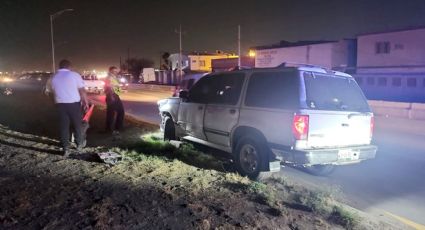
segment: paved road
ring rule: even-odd
[[[413,121],[400,119],[377,117],[376,122],[376,129],[373,142],[379,147],[377,158],[373,160],[354,165],[339,167],[331,176],[325,177],[312,176],[301,171],[288,167],[283,168],[281,174],[292,180],[309,186],[340,190],[341,198],[351,205],[367,212],[386,215],[395,215],[406,218],[420,224],[425,225],[425,121]],[[155,102],[159,99],[170,96],[170,90],[158,89],[132,90],[122,96],[126,112],[149,122],[159,124],[158,110]],[[105,99],[98,95],[95,100],[100,101]]]
[[[150,89],[135,89],[130,88],[129,92],[123,93],[120,97],[123,102],[125,109],[126,114],[128,114],[150,123],[159,124],[160,120],[158,113],[158,107],[156,103],[159,99],[170,97],[172,92],[168,89],[156,89],[158,88]],[[105,95],[91,95],[90,98],[98,103],[105,104]]]
[[[413,121],[402,119],[386,118],[380,117],[376,119],[376,129],[374,137],[374,142],[379,148],[376,159],[350,166],[341,166],[331,175],[327,177],[318,177],[303,173],[298,170],[287,167],[283,169],[282,174],[301,183],[324,188],[340,189],[343,195],[343,199],[351,205],[365,211],[381,215],[393,214],[410,220],[425,226],[425,121]]]

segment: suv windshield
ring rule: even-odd
[[[357,84],[354,79],[318,73],[304,72],[304,78],[306,90],[306,101],[308,109],[325,110],[349,111],[364,112],[370,112],[370,109],[364,96],[360,88]]]

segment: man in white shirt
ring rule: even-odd
[[[60,120],[60,138],[65,157],[69,157],[69,138],[70,122],[74,129],[77,145],[77,149],[80,150],[85,147],[86,141],[82,133],[82,116],[81,103],[86,107],[89,105],[84,87],[84,82],[81,76],[77,73],[70,70],[71,66],[71,62],[67,60],[62,60],[59,64],[59,69],[53,77],[51,85],[54,95],[56,105],[58,109]]]

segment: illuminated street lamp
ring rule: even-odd
[[[253,50],[249,50],[248,56],[253,58],[254,57],[256,56],[256,52]]]
[[[73,11],[73,9],[65,9],[63,10],[62,10],[50,15],[50,19],[51,35],[51,39],[52,57],[52,71],[54,74],[55,70],[55,55],[54,40],[53,23],[54,19],[58,17],[65,12],[69,11]]]

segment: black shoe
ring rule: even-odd
[[[84,139],[82,143],[77,145],[77,150],[80,151],[85,147],[86,147],[87,141],[85,140]]]
[[[70,149],[66,148],[64,148],[63,151],[63,157],[64,157],[68,158],[71,152],[70,153]]]

